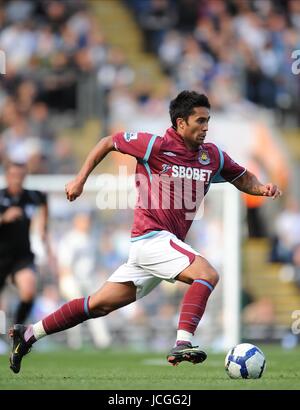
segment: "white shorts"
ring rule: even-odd
[[[123,282],[132,281],[137,288],[137,299],[141,298],[146,295],[163,280],[174,282],[177,275],[191,264],[199,253],[192,249],[191,247],[180,240],[172,233],[165,231],[160,231],[150,237],[132,242],[130,248],[128,261],[117,269],[107,280],[111,282]]]

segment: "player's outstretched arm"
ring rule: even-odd
[[[259,196],[264,196],[271,197],[274,199],[281,196],[282,194],[281,190],[275,184],[271,183],[263,184],[259,181],[255,175],[248,171],[244,174],[232,183],[239,190],[248,194]]]
[[[111,151],[115,150],[113,142],[112,136],[108,136],[101,139],[99,143],[94,147],[88,155],[82,167],[76,177],[66,185],[65,190],[68,201],[73,201],[80,196],[83,190],[84,185],[88,177],[93,170],[104,158]]]

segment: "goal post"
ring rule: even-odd
[[[224,348],[228,349],[236,344],[240,342],[240,324],[241,320],[240,316],[241,302],[241,211],[240,194],[238,190],[228,184],[221,184],[224,186],[218,187],[224,191],[224,208],[223,212],[224,228],[224,255],[224,277],[223,282],[224,312]]]

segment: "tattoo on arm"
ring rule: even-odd
[[[258,195],[256,196],[262,195],[262,190],[263,184],[261,184],[255,175],[248,171],[246,171],[242,176],[235,181],[233,183],[234,186],[241,191],[252,195]]]

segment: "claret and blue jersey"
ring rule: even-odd
[[[183,241],[193,221],[185,216],[192,211],[196,212],[204,196],[208,191],[211,183],[220,182],[233,182],[247,171],[231,159],[228,154],[222,151],[213,143],[204,143],[195,151],[189,150],[186,146],[183,139],[173,128],[169,128],[163,137],[143,132],[133,133],[121,132],[113,135],[114,145],[117,151],[133,156],[137,159],[136,174],[136,184],[138,191],[138,198],[134,213],[134,220],[131,234],[134,241],[154,234],[158,231],[165,230],[174,234]],[[169,190],[169,197],[168,206],[164,206],[161,200],[164,185],[161,181],[174,181]],[[190,192],[191,202],[195,201],[195,210],[186,205],[188,192]],[[139,198],[151,198],[147,206],[141,206]],[[178,181],[183,183],[183,190],[174,188]],[[154,194],[157,196],[156,206],[152,206]],[[204,194],[200,198],[197,194],[200,188]],[[156,189],[156,181],[160,181],[158,191]],[[189,190],[184,187],[189,186]]]

